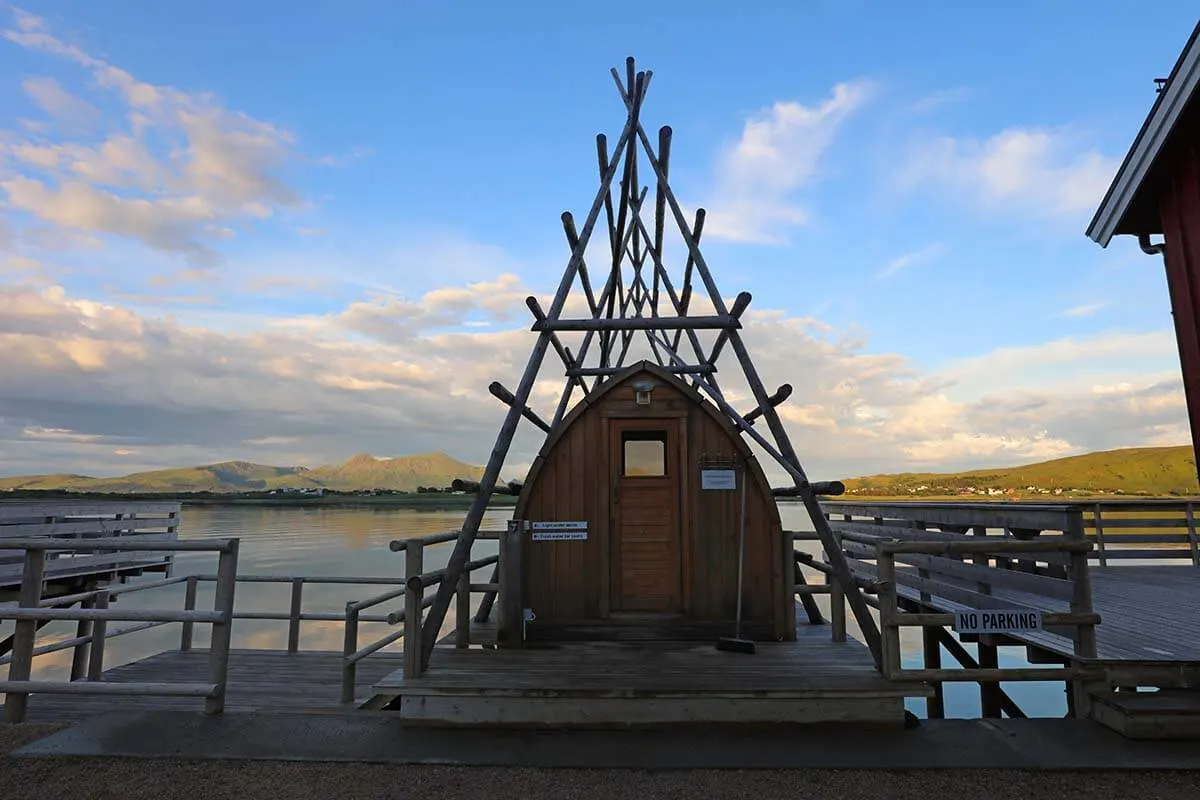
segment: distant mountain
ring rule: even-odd
[[[961,494],[1000,494],[1029,495],[1112,494],[1162,496],[1193,496],[1200,493],[1193,450],[1190,445],[1169,447],[1131,448],[1096,452],[1010,468],[986,469],[955,473],[905,473],[877,475],[844,480],[847,495],[868,496],[939,496]]]
[[[42,475],[0,478],[0,490],[62,490],[109,493],[248,492],[287,488],[324,488],[342,491],[378,489],[411,492],[422,486],[447,487],[456,477],[479,481],[485,468],[459,461],[441,452],[390,458],[377,458],[365,453],[358,454],[341,464],[315,468],[270,466],[238,461],[137,473],[115,478],[97,478],[81,475]]]

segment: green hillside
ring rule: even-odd
[[[81,475],[44,475],[0,478],[0,490],[63,490],[81,492],[112,493],[260,492],[275,489],[301,489],[322,488],[340,491],[382,489],[411,492],[422,486],[447,487],[455,478],[480,479],[484,468],[458,461],[443,453],[433,453],[382,459],[366,454],[358,454],[342,464],[315,468],[270,466],[238,461],[137,473],[113,478],[98,478]]]
[[[869,476],[844,480],[847,495],[868,496],[895,496],[996,495],[1045,496],[1115,494],[1153,496],[1188,496],[1200,493],[1192,447],[1185,445],[1173,447],[1133,448],[1097,452],[1015,467],[977,470],[955,473],[905,473]]]

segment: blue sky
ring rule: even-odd
[[[1196,20],[1194,5],[1169,1],[1137,10],[1116,2],[898,5],[819,2],[660,3],[615,17],[591,8],[572,16],[555,3],[500,4],[28,2],[0,16],[0,249],[0,286],[11,296],[7,351],[29,363],[19,384],[0,389],[1,473],[67,469],[102,473],[239,456],[272,463],[332,461],[364,448],[383,455],[441,448],[469,461],[485,459],[501,409],[485,393],[492,376],[514,386],[531,340],[521,298],[553,291],[567,257],[557,217],[566,208],[582,220],[596,188],[594,134],[617,136],[624,112],[607,71],[631,55],[654,74],[646,109],[648,127],[673,126],[672,182],[683,203],[711,211],[705,253],[726,295],[749,289],[764,316],[746,337],[761,344],[766,377],[798,386],[789,425],[819,467],[838,474],[1005,463],[1114,446],[1185,442],[1187,433],[1162,265],[1122,239],[1101,251],[1082,232]],[[529,438],[513,454],[515,470],[537,449]]]

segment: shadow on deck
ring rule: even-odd
[[[259,650],[232,650],[230,654],[226,711],[283,711],[317,713],[350,713],[371,696],[371,685],[401,666],[402,656],[390,653],[377,654],[359,663],[355,704],[339,703],[342,657],[340,652],[288,652]],[[29,698],[28,722],[72,722],[116,711],[176,710],[198,712],[203,709],[203,700],[196,698],[149,696],[119,696],[33,694]],[[104,682],[202,682],[208,680],[209,652],[198,650],[168,651],[104,671]]]

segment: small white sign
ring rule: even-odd
[[[532,522],[530,527],[532,531],[531,537],[532,541],[553,541],[584,540],[588,539],[588,521],[543,521],[541,522]]]
[[[581,530],[565,530],[543,531],[535,531],[530,538],[534,541],[553,541],[586,540],[588,537],[588,531],[585,529]]]
[[[955,612],[954,630],[960,633],[979,634],[1024,632],[1041,630],[1043,626],[1043,612],[1035,610],[980,609],[976,610]]]
[[[732,490],[736,489],[736,471],[731,469],[701,469],[701,485],[702,490]]]

